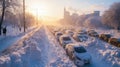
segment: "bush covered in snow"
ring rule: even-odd
[[[89,17],[89,18],[85,20],[84,25],[85,27],[94,28],[98,28],[103,26],[101,22],[101,21],[100,17]]]
[[[114,28],[118,28],[120,25],[120,2],[116,3],[115,3],[112,5],[111,6],[107,11],[106,10],[102,17],[103,24],[104,24],[110,27]]]

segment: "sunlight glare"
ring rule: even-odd
[[[36,16],[43,17],[48,15],[49,13],[48,14],[48,9],[47,5],[46,5],[42,3],[43,4],[37,3],[33,3],[32,5],[28,5],[28,11],[34,15]]]

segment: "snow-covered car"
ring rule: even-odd
[[[98,37],[100,35],[94,30],[89,30],[88,33],[88,35],[94,37]]]
[[[79,34],[74,34],[73,37],[75,40],[79,42],[80,40],[80,42],[87,41],[88,37],[88,36],[84,34],[85,35],[81,34],[83,35]]]
[[[108,42],[109,38],[111,38],[112,35],[110,34],[100,34],[99,37],[100,39],[105,41]]]
[[[81,30],[77,30],[77,33],[81,35],[87,34],[86,30],[80,29]]]
[[[75,35],[74,34],[74,32],[70,30],[66,30],[65,33],[71,36]]]
[[[65,49],[67,54],[70,58],[72,60],[73,60],[75,64],[79,66],[79,65],[81,62],[82,60],[83,64],[90,64],[92,59],[91,55],[89,54],[85,48],[78,43],[73,43],[71,44],[66,45]]]
[[[58,28],[56,28],[52,30],[53,35],[55,35],[56,32],[59,32],[60,29]]]
[[[55,35],[56,39],[59,41],[60,36],[63,35],[62,32],[56,32]]]
[[[109,43],[115,46],[120,47],[120,39],[116,38],[109,38],[108,43]]]
[[[66,45],[70,43],[73,43],[73,40],[70,35],[65,35],[67,34],[60,36],[60,40],[59,38],[60,42],[60,43],[63,47],[64,49]]]

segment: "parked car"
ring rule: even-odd
[[[65,33],[71,36],[75,35],[74,34],[74,32],[70,30],[66,30]]]
[[[120,43],[120,39],[116,38],[109,38],[108,42],[113,45],[119,47],[120,47],[119,45]]]
[[[80,42],[87,41],[88,37],[88,36],[84,34],[85,35],[81,34],[74,34],[73,37],[75,40],[79,42],[80,40]]]
[[[70,43],[73,43],[73,40],[70,35],[65,35],[67,34],[60,36],[60,40],[59,38],[60,42],[60,43],[63,47],[64,49],[66,45]]]
[[[99,37],[100,39],[105,41],[108,42],[109,38],[111,38],[112,35],[110,34],[100,34]]]
[[[78,30],[77,29],[77,33],[81,35],[87,34],[88,33],[84,30],[80,30],[82,29]]]
[[[88,35],[94,37],[98,37],[100,35],[94,30],[89,30],[88,33]]]
[[[83,64],[90,64],[91,62],[92,57],[91,56],[83,46],[82,46],[78,43],[74,43],[66,45],[65,49],[67,54],[70,58],[72,60],[76,63],[75,64],[79,66],[79,65],[81,62],[82,60]]]
[[[56,32],[55,35],[56,39],[59,41],[60,36],[64,35],[61,33],[63,32]]]

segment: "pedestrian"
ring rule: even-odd
[[[21,32],[21,27],[19,27],[19,31]]]
[[[5,26],[3,29],[3,35],[6,35],[7,30]]]

